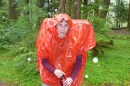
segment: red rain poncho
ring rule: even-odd
[[[68,15],[64,14],[58,14],[53,18],[45,18],[40,28],[39,34],[37,40],[36,47],[37,45],[37,58],[38,68],[40,71],[40,75],[42,82],[50,85],[51,86],[60,86],[60,79],[58,78],[53,74],[48,71],[42,66],[41,62],[41,58],[48,58],[50,64],[54,67],[61,70],[66,73],[66,77],[69,77],[73,69],[74,65],[76,61],[76,56],[81,55],[83,55],[82,60],[82,66],[78,74],[74,80],[71,86],[80,86],[81,82],[82,82],[83,74],[86,63],[87,55],[86,51],[87,51],[95,47],[96,43],[94,37],[94,32],[92,26],[90,22],[86,20],[77,20],[71,19]],[[57,34],[56,31],[55,25],[60,21],[63,19],[68,20],[69,25],[70,29],[65,38],[60,39]]]

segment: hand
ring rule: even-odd
[[[66,79],[63,83],[63,86],[71,86],[72,82],[73,82],[72,78],[69,77],[67,78]]]
[[[57,68],[54,72],[55,75],[59,78],[60,78],[64,75],[66,74],[62,71],[58,69]]]

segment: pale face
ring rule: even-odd
[[[59,22],[56,27],[56,30],[59,38],[64,38],[68,32],[69,31],[69,27],[68,22],[67,20],[63,20]]]

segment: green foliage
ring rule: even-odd
[[[36,63],[35,65],[36,61],[36,56],[35,52],[31,51],[27,48],[23,47],[21,47],[16,51],[17,55],[14,59],[14,63],[15,63],[14,67],[15,67],[17,72],[21,73],[26,76],[30,76],[30,74],[34,74],[37,73],[36,68]]]
[[[113,9],[112,10],[115,14],[116,18],[115,16],[116,20],[116,27],[121,27],[122,22],[123,23],[126,23],[128,20],[128,8],[129,10],[127,3],[126,5],[124,0],[116,0],[116,5],[113,5]]]
[[[19,19],[21,20],[16,23],[17,22],[10,22],[8,25],[3,27],[0,31],[2,34],[0,34],[1,35],[0,38],[0,44],[5,45],[3,44],[12,43],[16,43],[16,42],[21,40],[21,38],[25,37],[27,33],[28,30],[26,31],[28,25],[27,25],[26,21],[25,21],[21,19]]]
[[[4,5],[7,3],[5,0],[2,0],[3,4],[2,2],[3,6],[1,7],[0,8],[0,48],[5,44],[9,43],[8,40],[7,38],[6,40],[5,33],[6,32],[7,32],[6,26],[7,27],[8,27],[9,21],[7,15],[8,14],[7,10],[7,6]]]
[[[92,24],[96,32],[104,32],[110,30],[109,27],[110,29],[110,25],[111,23],[109,19],[101,18],[100,16],[100,12],[104,10],[108,10],[105,6],[98,1],[98,3],[94,3],[94,2],[91,3],[87,6],[82,4],[81,9],[82,18],[84,18],[90,21],[91,21]],[[102,9],[98,9],[101,5]]]
[[[123,23],[127,21],[128,17],[128,9],[127,5],[124,4],[122,0],[120,1],[121,0],[117,1],[117,5],[113,7],[115,8],[113,9],[116,14],[117,17],[116,17],[119,21]]]
[[[4,31],[3,27],[4,29],[4,27],[0,25],[0,29],[1,27],[0,32],[1,32],[0,37],[0,48],[6,43],[5,39],[3,35]]]
[[[96,16],[88,17],[88,20],[92,22],[92,24],[96,32],[97,31],[97,32],[105,32],[105,31],[108,31],[110,30],[108,25],[107,25],[107,23],[106,23],[107,21],[104,19],[99,17],[95,17]],[[108,22],[109,22],[109,21]]]
[[[5,44],[9,43],[13,43],[13,44],[18,42],[27,37],[29,33],[33,33],[37,28],[38,30],[42,21],[45,17],[47,14],[44,10],[40,8],[36,5],[37,1],[36,0],[32,0],[27,4],[25,0],[16,0],[15,3],[16,4],[18,4],[17,10],[18,10],[20,15],[17,20],[9,20],[6,13],[7,10],[5,10],[7,7],[2,7],[2,9],[0,9],[0,15],[4,17],[5,18],[0,19],[0,29],[1,27],[0,31],[1,35],[0,33],[0,47],[1,47]],[[4,1],[4,6],[8,3],[5,1]]]
[[[18,8],[17,8],[23,18],[26,17],[27,18],[28,26],[31,28],[29,29],[34,29],[39,28],[35,25],[38,25],[36,24],[40,22],[41,24],[41,22],[47,15],[48,14],[44,11],[46,10],[44,10],[41,8],[40,8],[36,5],[37,1],[35,0],[28,1],[30,2],[28,4],[27,2],[23,0],[19,0],[19,4],[18,2],[19,6]]]
[[[105,40],[98,40],[96,43],[96,47],[92,50],[92,54],[91,55],[96,57],[100,57],[98,56],[103,57],[105,50],[104,52],[103,48],[112,48],[114,44],[114,41],[112,40],[107,41]]]
[[[5,82],[7,85],[12,86],[41,86],[41,83],[38,71],[36,70],[35,59],[36,59],[35,56],[35,52],[31,51],[28,49],[24,47],[21,47],[17,49],[17,52],[13,46],[12,48],[6,49],[7,48],[3,49],[0,49],[0,53],[1,53],[0,59],[2,62],[0,64],[0,78],[1,82]],[[28,57],[31,59],[29,62],[27,57]],[[13,57],[16,56],[15,54],[14,56],[15,52],[17,54],[17,57]],[[19,54],[23,53],[22,54],[22,55]]]
[[[2,2],[3,6],[1,7],[0,8],[0,23],[2,24],[6,22],[7,20],[8,22],[8,8],[6,4],[8,3],[7,0],[2,0]]]
[[[120,17],[120,21],[123,22],[127,22],[128,20],[128,7],[124,5],[126,4],[123,3],[123,1],[121,1],[120,5],[119,9],[120,7],[120,14],[121,12]]]
[[[36,81],[36,80],[39,80],[39,76],[36,65],[36,57],[35,44],[38,31],[39,28],[42,21],[45,17],[46,16],[46,12],[42,9],[37,6],[36,5],[37,0],[31,0],[28,5],[24,0],[18,0],[14,3],[18,4],[18,6],[17,10],[19,11],[19,15],[17,19],[15,20],[9,20],[8,18],[8,21],[6,20],[3,22],[3,20],[0,20],[0,22],[2,22],[0,25],[0,43],[0,47],[4,46],[10,43],[11,44],[19,45],[17,48],[13,47],[12,46],[11,50],[14,49],[13,52],[13,58],[14,56],[12,63],[13,61],[13,68],[15,69],[15,73],[19,75],[14,77],[16,81],[14,82],[18,84],[20,83],[23,86],[30,86],[34,85],[35,86],[39,84],[35,83],[40,81]],[[30,82],[28,81],[32,81],[32,83],[25,84],[25,82]],[[3,10],[0,10],[1,11],[1,15],[3,15]],[[20,79],[18,82],[17,79]],[[28,78],[29,76],[30,78],[30,79]],[[35,79],[34,78],[38,77]],[[5,17],[7,18],[9,17]],[[11,77],[10,75],[9,77]]]

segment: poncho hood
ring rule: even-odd
[[[54,18],[56,21],[56,23],[54,24],[56,24],[62,20],[68,20],[69,27],[71,28],[72,26],[72,19],[70,18],[71,17],[66,14],[56,14]]]

